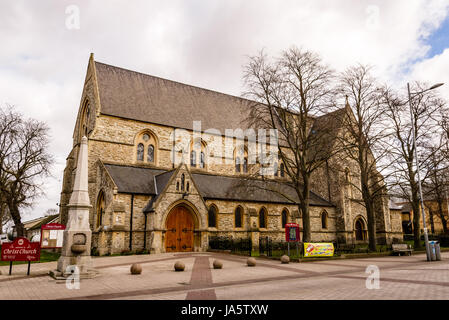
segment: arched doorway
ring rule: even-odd
[[[193,251],[194,247],[194,222],[192,214],[189,209],[182,205],[178,205],[169,212],[166,222],[166,226],[165,245],[166,252],[186,252]]]
[[[365,228],[363,220],[360,218],[356,220],[355,225],[355,237],[357,241],[361,241],[365,240]]]

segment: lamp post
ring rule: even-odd
[[[414,119],[413,109],[411,104],[412,96],[410,90],[410,86],[408,82],[407,84],[408,94],[411,119],[413,139],[413,144],[415,156],[416,166],[418,181],[419,190],[420,196],[421,208],[423,223],[424,236],[426,251],[427,261],[431,261],[430,251],[430,247],[428,238],[428,234],[426,224],[424,204],[422,189],[420,175],[420,170],[417,151],[416,142]],[[443,83],[438,83],[427,89],[420,92],[414,93],[413,97],[428,91],[439,87],[443,85]]]

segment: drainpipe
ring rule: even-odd
[[[146,247],[146,242],[147,238],[146,240],[147,236],[146,238],[147,224],[147,213],[144,213],[145,220],[144,225],[144,244],[143,248],[145,251]]]
[[[132,248],[132,240],[133,216],[133,208],[134,198],[134,194],[131,194],[131,204],[130,221],[130,236],[129,249],[131,252]]]

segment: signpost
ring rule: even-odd
[[[296,242],[296,247],[298,256],[299,258],[299,252],[298,243],[300,240],[300,235],[299,224],[293,223],[289,223],[285,224],[285,232],[286,240],[288,244],[288,256],[290,256],[290,242]]]
[[[27,275],[31,274],[30,273],[30,265],[31,261],[40,261],[40,242],[30,242],[27,238],[21,237],[16,239],[12,242],[7,242],[2,244],[1,257],[1,261],[10,261],[9,276],[12,272],[13,261],[28,261],[28,268]]]
[[[43,225],[42,224],[41,231],[40,244],[41,248],[48,249],[61,248],[63,244],[63,233],[66,227],[64,225],[56,223],[51,223]]]

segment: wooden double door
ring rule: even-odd
[[[194,243],[194,223],[192,215],[188,209],[182,206],[179,206],[172,209],[167,218],[167,229],[165,239],[165,244],[166,252],[186,252],[193,251]]]

